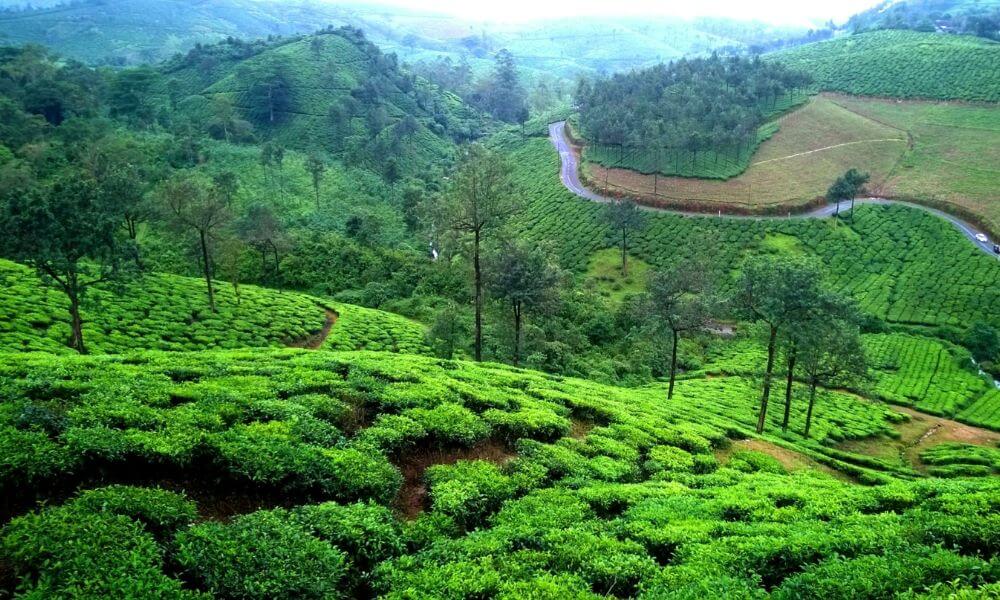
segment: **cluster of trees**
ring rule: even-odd
[[[789,69],[776,62],[738,57],[723,58],[715,55],[708,58],[687,59],[594,81],[582,80],[576,92],[582,130],[591,141],[600,144],[666,148],[696,152],[753,143],[758,128],[778,100],[809,84],[811,80],[807,74]]]
[[[440,57],[435,60],[417,63],[414,68],[417,73],[440,86],[457,94],[470,104],[490,114],[495,118],[510,123],[522,123],[527,120],[529,113],[529,98],[517,69],[515,58],[507,49],[500,49],[495,56],[495,67],[492,73],[474,82],[471,68],[464,57],[457,62],[452,61],[450,57]],[[549,91],[547,86],[542,93]]]
[[[852,16],[844,27],[856,33],[878,29],[903,29],[928,32],[942,32],[973,35],[994,40],[1000,40],[1000,8],[988,4],[966,3],[959,5],[953,0],[913,0],[906,2],[884,2],[869,10]]]

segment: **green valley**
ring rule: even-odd
[[[1000,284],[997,55],[1000,16],[993,1],[902,0],[850,16],[844,7],[763,3],[713,7],[536,5],[528,15],[514,6],[424,4],[401,7],[302,0],[51,0],[0,0],[0,599],[691,600],[695,599],[960,600],[1000,596]]]

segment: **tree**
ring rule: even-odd
[[[989,361],[991,362],[1000,359],[1000,331],[996,328],[986,323],[980,322],[975,322],[968,328],[963,337],[962,342],[970,351],[975,359],[980,362]]]
[[[214,189],[227,206],[232,206],[236,194],[239,188],[239,184],[238,179],[235,173],[231,171],[223,171],[212,175],[212,185]]]
[[[240,237],[255,250],[260,253],[261,261],[261,275],[267,278],[268,270],[268,255],[273,256],[273,278],[275,283],[280,285],[281,276],[279,251],[287,247],[287,236],[284,225],[275,213],[271,205],[259,203],[250,206],[245,215],[237,222],[236,229]]]
[[[856,381],[867,376],[867,365],[865,351],[857,325],[847,319],[823,319],[813,324],[799,340],[799,363],[809,388],[809,398],[803,435],[809,438],[817,386],[825,386],[837,383],[842,384]]]
[[[735,301],[737,307],[745,316],[767,324],[767,359],[756,432],[763,433],[771,388],[778,336],[817,305],[822,294],[819,285],[822,273],[815,263],[796,257],[779,257],[757,256],[745,261],[737,286]]]
[[[503,245],[496,256],[491,261],[489,272],[490,285],[495,296],[509,303],[512,311],[514,330],[513,364],[519,367],[521,355],[521,336],[523,315],[526,309],[537,307],[550,298],[560,279],[561,272],[548,253],[535,244],[527,242],[511,242]]]
[[[230,235],[226,235],[218,244],[218,249],[220,269],[223,277],[231,282],[238,307],[241,304],[241,291],[240,286],[241,280],[243,259],[247,249],[246,244],[240,238]]]
[[[784,408],[782,422],[782,431],[787,431],[789,424],[795,374],[801,348],[809,344],[812,337],[832,323],[843,321],[857,322],[856,310],[848,299],[833,293],[822,291],[814,299],[815,301],[811,307],[794,315],[785,334],[786,342],[785,354],[786,358],[786,384]]]
[[[472,236],[472,251],[475,298],[475,333],[474,352],[476,361],[482,361],[483,272],[481,262],[482,242],[488,233],[502,226],[516,210],[510,178],[511,168],[507,158],[476,143],[466,148],[444,198],[442,209],[446,226],[456,232]]]
[[[59,288],[68,297],[71,329],[68,345],[83,355],[87,352],[84,342],[80,309],[81,301],[89,288],[100,283],[122,279],[128,273],[122,269],[121,261],[130,255],[127,242],[123,243],[118,236],[121,214],[107,196],[101,193],[96,182],[82,172],[70,172],[59,177],[48,187],[36,187],[20,190],[7,190],[5,201],[0,201],[0,253],[9,258],[33,266],[43,279]]]
[[[862,173],[851,167],[844,175],[837,178],[828,190],[827,195],[828,201],[837,202],[836,213],[839,217],[839,207],[842,200],[851,199],[851,215],[853,219],[854,202],[855,198],[862,190],[864,184],[868,182],[870,177],[868,173]]]
[[[651,278],[645,300],[646,309],[660,327],[669,331],[671,335],[671,357],[667,398],[672,399],[675,383],[678,343],[681,334],[704,327],[711,314],[711,302],[708,296],[708,282],[705,266],[697,262],[685,262],[667,271],[656,271]]]
[[[474,103],[500,120],[510,123],[515,123],[526,106],[526,94],[520,81],[513,55],[507,49],[502,49],[495,55],[496,65],[494,72],[482,81],[471,99]]]
[[[610,203],[606,206],[605,213],[609,225],[616,233],[620,232],[622,268],[622,276],[628,276],[627,256],[629,234],[644,229],[646,220],[644,214],[635,202],[625,199],[621,199]]]
[[[247,84],[242,103],[246,108],[248,118],[257,124],[274,125],[291,107],[291,88],[288,74],[289,68],[284,59],[277,56],[270,56],[268,59],[251,67],[246,66],[241,69],[237,79]]]
[[[165,183],[161,190],[161,197],[168,210],[168,216],[176,229],[192,231],[197,236],[201,265],[206,282],[209,304],[211,312],[217,312],[214,293],[211,243],[218,230],[230,220],[229,204],[220,190],[199,177],[179,175]]]
[[[315,194],[316,206],[318,211],[320,207],[320,188],[323,176],[326,169],[326,165],[323,159],[317,154],[313,153],[308,156],[305,162],[305,167],[311,176]]]

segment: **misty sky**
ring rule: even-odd
[[[615,0],[486,0],[376,0],[370,4],[393,5],[414,9],[445,13],[466,19],[498,21],[522,21],[531,19],[605,15],[630,16],[719,16],[745,20],[753,19],[779,24],[803,25],[832,18],[839,23],[854,14],[877,4],[879,0],[838,0],[819,2],[804,0]],[[352,4],[368,4],[363,0],[355,0]]]

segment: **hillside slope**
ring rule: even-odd
[[[124,287],[119,293],[99,288],[91,291],[84,303],[84,338],[91,352],[101,354],[151,349],[176,351],[205,349],[288,346],[316,340],[327,347],[344,350],[375,350],[426,353],[421,325],[390,313],[330,301],[303,294],[244,285],[239,287],[239,300],[231,285],[217,280],[216,300],[219,312],[208,311],[204,280],[151,272]],[[40,351],[65,354],[74,352],[65,345],[69,335],[68,303],[62,293],[42,285],[34,271],[15,263],[0,259],[0,352],[23,352]]]
[[[886,30],[841,37],[837,39],[810,44],[772,54],[768,57],[812,74],[820,90],[841,92],[858,95],[992,102],[1000,102],[1000,82],[996,65],[1000,63],[1000,43],[981,38],[908,31]]]
[[[921,211],[898,206],[866,206],[857,208],[854,220],[845,226],[829,220],[791,219],[732,220],[658,213],[649,213],[646,228],[629,239],[633,254],[660,269],[710,251],[720,285],[725,289],[747,254],[776,252],[768,242],[775,237],[790,236],[796,240],[789,251],[815,256],[824,265],[835,288],[856,298],[863,310],[888,321],[912,324],[965,326],[978,320],[1000,324],[995,306],[1000,300],[1000,262],[973,247],[951,224]],[[615,245],[600,204],[578,198],[564,188],[559,179],[559,157],[548,140],[511,141],[518,185],[530,201],[517,221],[526,238],[551,244],[565,268],[583,271],[594,252]]]
[[[337,29],[314,35],[269,43],[245,43],[233,41],[196,48],[184,56],[173,59],[160,67],[165,76],[160,94],[197,123],[207,124],[222,111],[234,109],[241,117],[252,123],[258,134],[292,148],[306,149],[321,148],[349,160],[352,164],[367,163],[376,171],[386,173],[385,155],[392,154],[396,176],[418,173],[451,155],[456,140],[470,139],[489,130],[489,120],[453,95],[402,71],[393,56],[384,54],[355,29]]]
[[[986,560],[996,553],[998,479],[905,481],[917,473],[789,435],[737,442],[751,424],[753,399],[738,378],[688,380],[673,403],[664,402],[662,388],[623,389],[493,365],[371,353],[280,351],[142,353],[128,357],[7,356],[0,364],[0,386],[8,397],[0,412],[0,485],[19,492],[5,510],[15,518],[0,532],[0,544],[21,591],[49,597],[75,592],[114,598],[156,588],[166,597],[261,597],[251,590],[294,590],[299,598],[378,596],[393,598],[464,596],[512,598],[702,597],[723,591],[740,597],[849,598],[862,589],[903,590],[940,584],[974,590],[996,588],[995,568]],[[862,439],[892,430],[889,410],[834,393],[821,404],[820,430]],[[866,488],[843,480],[850,476],[887,485]],[[729,406],[716,414],[708,400]]]

